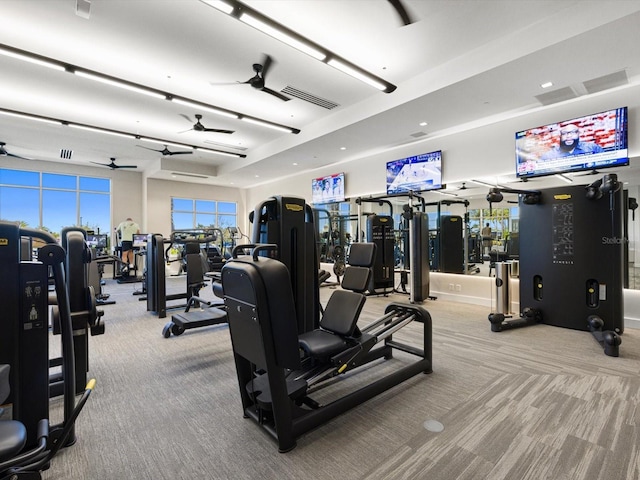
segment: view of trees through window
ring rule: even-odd
[[[0,219],[7,221],[18,221],[23,227],[38,228],[58,235],[62,227],[79,226],[96,232],[109,233],[111,218],[111,179],[62,174],[4,169],[0,169]]]
[[[223,233],[225,243],[231,243],[232,236],[228,228],[237,227],[237,203],[211,200],[204,200],[180,198],[172,198],[172,210],[171,214],[172,226],[172,230],[211,228],[218,227]]]

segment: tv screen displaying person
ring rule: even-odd
[[[582,141],[580,139],[580,130],[578,126],[574,124],[569,124],[560,128],[560,134],[559,143],[541,156],[541,160],[547,160],[574,155],[599,153],[604,151],[602,147],[595,143]]]

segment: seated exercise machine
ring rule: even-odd
[[[96,381],[89,381],[82,397],[76,404],[74,338],[74,331],[69,291],[70,286],[65,281],[65,251],[53,236],[42,231],[20,227],[13,223],[0,221],[0,237],[3,241],[0,251],[0,303],[4,309],[0,321],[0,373],[3,407],[10,420],[0,422],[0,479],[39,478],[39,472],[48,466],[50,460],[61,448],[75,443],[74,423]],[[63,394],[63,422],[49,427],[49,373],[48,290],[51,271],[59,314],[59,323],[62,348]],[[31,255],[24,251],[25,238],[37,239],[45,244],[37,250],[37,260],[30,260]]]
[[[493,187],[487,196],[489,203],[502,201],[502,192],[519,194],[520,214],[519,290],[520,296],[520,318],[511,319],[509,300],[499,301],[498,311],[489,315],[492,331],[499,332],[508,329],[539,323],[591,332],[608,356],[619,356],[620,336],[624,331],[623,294],[625,236],[623,228],[626,216],[621,185],[615,174],[609,174],[587,186],[578,185],[530,191]],[[509,276],[505,271],[496,276],[496,286],[500,297],[500,289],[508,288]],[[509,265],[497,263],[503,269]]]
[[[276,250],[276,245],[256,245],[249,255],[235,256],[222,268],[222,282],[244,416],[253,420],[277,440],[280,453],[294,449],[298,437],[346,411],[418,374],[432,372],[431,349],[432,326],[430,314],[420,306],[392,303],[387,306],[384,315],[362,329],[355,326],[365,298],[362,294],[348,291],[336,290],[328,303],[319,328],[299,334],[294,297],[287,267],[281,261],[259,254]],[[394,349],[417,356],[418,360],[344,396],[323,405],[309,395],[324,381],[381,358],[392,359]],[[392,334],[413,321],[423,322],[422,349],[393,340]]]

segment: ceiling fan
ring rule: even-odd
[[[216,133],[231,134],[235,131],[231,130],[207,128],[199,121],[203,118],[201,114],[195,114],[196,121],[193,126],[189,129],[178,133],[184,133],[193,130],[199,132],[211,132]],[[179,114],[190,122],[192,122],[191,118],[183,114]]]
[[[387,0],[393,6],[401,20],[404,26],[414,23],[414,20],[412,19],[402,3],[401,0]]]
[[[599,175],[602,173],[596,169],[594,169],[584,173],[573,175],[577,177],[581,176],[598,175]]]
[[[0,156],[7,156],[22,159],[28,160],[32,160],[32,159],[9,153],[5,148],[6,143],[4,142],[0,142]]]
[[[257,63],[252,65],[253,70],[256,74],[251,78],[243,83],[239,81],[232,84],[249,84],[254,88],[276,97],[284,101],[288,101],[292,99],[280,93],[265,86],[266,76],[272,64],[274,63],[272,57],[265,55],[261,65]],[[213,85],[229,85],[232,83],[210,83]]]
[[[138,147],[154,151],[159,152],[164,156],[168,156],[184,154],[191,154],[194,152],[190,151],[170,151],[167,146],[165,144],[164,149],[160,150],[147,147],[141,145],[137,145]]]
[[[105,166],[113,170],[121,168],[137,168],[137,166],[133,165],[117,165],[115,162],[116,158],[112,157],[110,158],[111,162],[111,163],[108,164],[96,162],[90,162],[99,165]]]

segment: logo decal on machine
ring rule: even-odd
[[[9,244],[9,240],[6,238],[0,238],[0,246],[7,246]]]
[[[298,204],[294,204],[286,203],[285,206],[287,210],[298,212],[302,210],[303,210],[303,206],[302,206]]]
[[[556,194],[558,195],[554,195],[554,199],[559,200],[567,200],[572,198],[572,195],[570,194]]]

